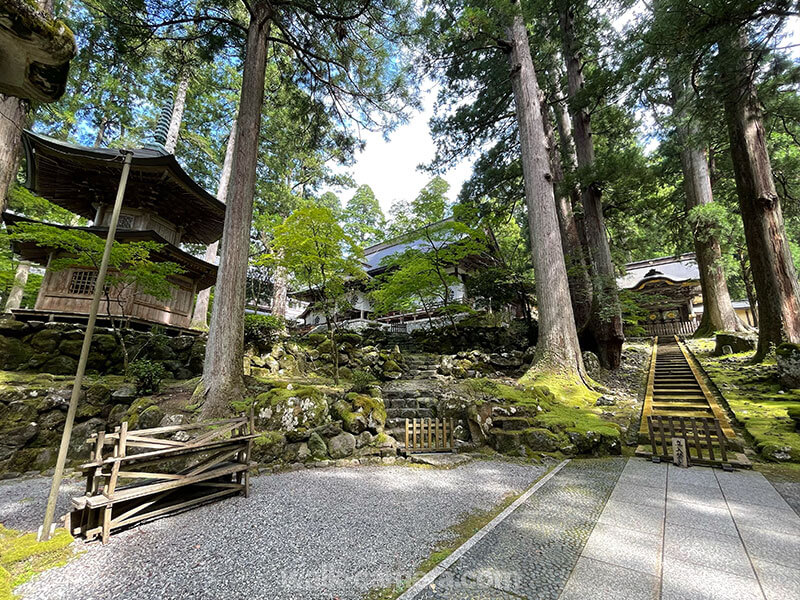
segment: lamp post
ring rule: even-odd
[[[39,541],[49,541],[52,532],[54,516],[72,431],[76,410],[89,353],[97,315],[105,284],[107,270],[129,174],[133,154],[129,151],[121,150],[124,157],[123,167],[109,226],[103,254],[95,285],[90,311],[68,409],[43,523],[38,536]]]

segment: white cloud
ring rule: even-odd
[[[357,157],[355,165],[349,169],[358,185],[367,184],[372,188],[386,214],[393,203],[399,200],[411,200],[432,177],[429,173],[418,171],[418,165],[430,162],[435,154],[435,147],[428,128],[428,122],[434,111],[435,91],[429,90],[423,98],[423,110],[412,115],[408,122],[391,133],[387,142],[381,132],[367,132],[362,136],[367,146]],[[471,161],[462,161],[442,176],[451,184],[449,195],[451,199],[455,199],[463,183],[471,173]],[[344,205],[356,190],[350,189],[333,189]]]

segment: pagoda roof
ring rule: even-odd
[[[699,285],[700,277],[699,270],[694,253],[686,253],[678,256],[661,257],[633,262],[625,265],[625,274],[617,279],[617,286],[622,289],[638,289],[645,284],[656,281],[667,284],[676,285]]]
[[[192,255],[171,244],[154,230],[117,229],[114,240],[124,243],[140,241],[151,241],[162,244],[162,248],[151,254],[153,260],[161,262],[174,262],[185,270],[185,275],[196,281],[198,291],[214,285],[217,273],[217,266]],[[7,225],[13,225],[19,223],[34,223],[52,226],[67,230],[85,231],[105,239],[108,232],[108,227],[85,227],[69,226],[35,220],[6,211],[2,215],[3,219]],[[12,244],[14,252],[25,259],[46,266],[51,249],[32,242],[24,242],[14,241]]]
[[[114,204],[125,154],[119,149],[84,147],[25,130],[23,137],[27,167],[26,186],[37,194],[70,211],[89,219],[95,219],[97,204]],[[149,210],[182,228],[184,242],[210,244],[222,237],[225,212],[225,205],[204,189],[185,172],[173,155],[155,147],[130,150],[133,155],[123,206]]]

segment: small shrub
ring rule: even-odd
[[[157,362],[142,359],[133,362],[128,369],[135,382],[137,393],[142,394],[150,394],[158,392],[165,374],[165,370],[162,364]]]
[[[363,370],[354,370],[351,379],[352,384],[350,390],[351,392],[355,392],[361,394],[369,393],[370,389],[376,382],[375,376]]]
[[[278,334],[286,329],[286,323],[284,319],[280,317],[271,315],[255,315],[250,314],[245,315],[244,326],[244,337],[245,345],[251,346],[260,351],[270,349]]]

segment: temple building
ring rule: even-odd
[[[170,298],[163,301],[131,289],[126,290],[121,301],[112,303],[110,309],[113,315],[123,315],[134,325],[158,324],[176,328],[188,328],[191,319],[195,294],[215,283],[217,267],[179,248],[181,243],[211,244],[222,236],[225,206],[190,177],[171,154],[158,142],[132,151],[132,162],[115,239],[122,243],[147,240],[162,244],[161,249],[151,255],[152,260],[175,262],[185,271],[169,279],[173,291]],[[26,186],[40,196],[92,222],[90,227],[58,227],[86,231],[105,239],[121,174],[123,154],[117,149],[83,147],[27,131],[23,135],[26,164]],[[12,312],[19,319],[79,321],[89,313],[97,272],[94,267],[83,266],[56,271],[47,269],[33,309],[17,309]],[[15,242],[14,251],[24,259],[46,267],[58,255],[54,250],[29,242]],[[32,220],[7,212],[2,217],[8,225]],[[99,315],[108,314],[109,307],[103,301]]]
[[[693,252],[676,256],[663,257],[632,262],[625,265],[625,274],[617,279],[617,284],[620,289],[638,292],[637,302],[646,312],[645,318],[639,322],[648,335],[690,335],[696,330],[702,317],[703,307],[699,269]],[[753,314],[748,301],[734,301],[733,305],[736,313],[745,324],[753,325]]]

